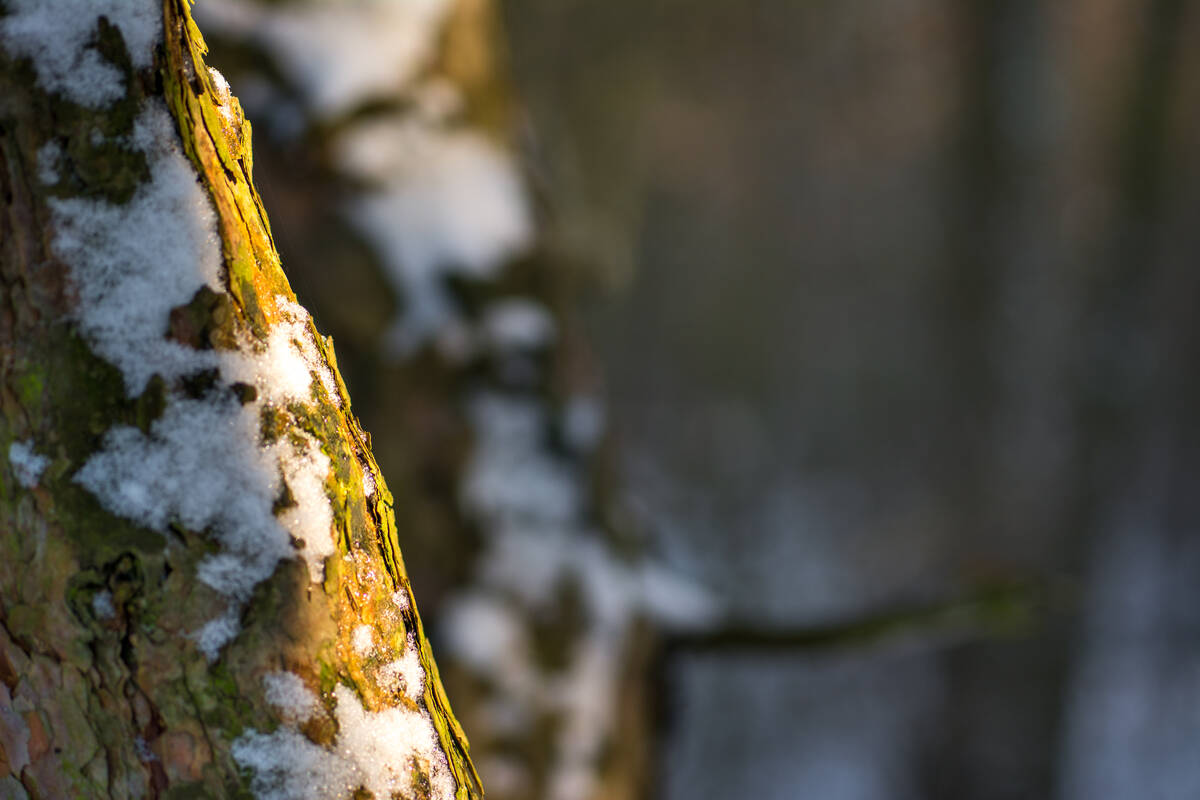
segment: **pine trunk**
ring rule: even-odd
[[[205,47],[184,0],[86,6],[85,18],[54,3],[5,1],[0,10],[0,446],[8,456],[0,475],[0,798],[151,797],[480,797],[465,739],[448,707],[401,560],[391,499],[338,372],[332,349],[294,300],[251,177],[250,130],[222,78],[204,65]]]

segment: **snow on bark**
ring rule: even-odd
[[[43,472],[49,464],[49,458],[34,452],[32,441],[23,442],[14,442],[9,446],[8,456],[9,462],[18,483],[29,490],[37,485]]]
[[[54,252],[69,266],[78,300],[74,316],[81,332],[97,354],[121,370],[130,396],[141,394],[151,376],[157,373],[168,382],[188,373],[216,366],[217,354],[198,351],[164,337],[171,309],[187,304],[202,286],[219,291],[222,260],[214,210],[178,144],[173,121],[162,102],[150,100],[137,121],[129,141],[115,143],[144,152],[151,177],[127,203],[120,204],[80,197],[50,198],[54,219]]]
[[[101,55],[96,40],[98,20],[101,14],[120,31],[134,67],[141,69],[152,65],[154,46],[162,40],[162,4],[135,0],[110,0],[102,5],[90,0],[7,0],[8,15],[0,18],[0,39],[8,53],[31,58],[42,87],[81,105],[96,109],[106,106],[126,95],[122,72]]]
[[[108,195],[108,175],[73,196],[64,178],[87,157],[61,145],[74,135],[57,129],[24,166],[46,190],[48,271],[65,268],[67,315],[61,321],[121,377],[113,406],[138,410],[139,425],[112,423],[69,477],[112,514],[164,535],[165,552],[178,553],[202,536],[217,546],[190,550],[164,571],[210,586],[225,606],[197,630],[186,624],[149,629],[185,633],[209,662],[218,661],[241,627],[244,610],[266,606],[257,590],[275,576],[264,595],[287,604],[292,571],[278,570],[281,561],[303,558],[316,602],[288,612],[313,614],[314,630],[289,618],[288,643],[267,639],[267,653],[246,645],[207,674],[223,674],[220,701],[199,709],[208,677],[188,676],[188,697],[144,674],[134,721],[153,739],[163,736],[167,717],[141,721],[151,691],[163,690],[168,702],[197,704],[173,722],[190,724],[219,704],[275,704],[284,724],[270,733],[204,718],[206,743],[174,765],[196,780],[207,760],[224,762],[217,772],[242,765],[258,797],[353,797],[364,788],[383,798],[398,793],[441,799],[479,795],[461,731],[451,716],[403,574],[386,487],[369,473],[361,496],[353,479],[376,470],[364,434],[343,406],[343,390],[307,313],[292,300],[260,211],[247,219],[245,204],[256,205],[240,110],[221,75],[202,66],[203,49],[184,3],[165,5],[172,20],[164,43],[164,6],[154,0],[112,0],[106,3],[14,0],[0,19],[0,48],[31,61],[40,89],[87,109],[105,124],[83,134],[93,147],[121,153],[121,179],[144,174],[141,184]],[[90,564],[70,611],[110,632],[123,631],[142,607],[113,592]],[[275,659],[292,660],[323,683],[323,701],[295,673],[268,673],[258,694],[237,696],[249,675],[212,672]],[[33,488],[50,462],[29,440],[9,446],[9,464],[19,484]],[[316,743],[296,726],[319,714],[337,731],[328,746]],[[165,744],[138,735],[132,743],[141,766],[162,760]],[[354,627],[367,627],[369,649],[358,652],[346,645]],[[138,69],[155,66],[158,51],[159,81],[144,73],[125,84],[128,63]],[[164,636],[178,654],[195,655],[188,638]],[[263,622],[245,614],[246,625],[262,636]],[[47,737],[71,735],[54,719]],[[128,647],[157,648],[135,633]],[[322,652],[284,656],[307,644]],[[159,769],[151,779],[157,793],[164,778]],[[140,570],[138,554],[123,557]]]
[[[293,673],[283,672],[266,676],[267,699],[290,721],[269,734],[250,730],[234,741],[234,759],[254,773],[252,787],[258,800],[326,800],[332,797],[349,797],[363,787],[379,798],[410,795],[414,787],[412,762],[420,763],[429,782],[423,795],[440,800],[454,797],[454,780],[444,762],[436,734],[427,711],[397,705],[375,712],[366,711],[353,691],[340,685],[333,692],[338,730],[336,745],[329,749],[315,745],[300,732],[296,725],[310,718],[320,700]]]
[[[208,0],[201,10],[206,27],[225,35],[249,35],[264,45],[280,63],[296,89],[302,92],[311,114],[328,118],[344,113],[369,100],[388,97],[405,87],[427,64],[436,51],[437,34],[451,3],[447,0],[346,0],[334,3],[313,2],[283,6],[236,0]]]
[[[165,337],[173,309],[187,304],[200,290],[221,291],[222,257],[213,208],[179,146],[172,119],[159,100],[149,100],[127,144],[145,154],[150,177],[125,204],[81,198],[50,199],[55,224],[54,251],[68,266],[79,301],[74,315],[80,330],[95,352],[121,370],[130,397],[143,393],[152,375],[160,376],[169,387],[165,410],[147,433],[133,427],[114,427],[105,435],[102,447],[75,476],[108,510],[165,534],[174,523],[214,536],[222,550],[201,563],[198,577],[230,600],[229,610],[196,633],[197,643],[211,660],[237,631],[236,614],[258,583],[270,576],[279,560],[293,556],[292,540],[301,541],[313,582],[323,579],[323,560],[333,553],[332,514],[324,488],[330,462],[313,440],[260,443],[260,416],[267,405],[310,401],[314,378],[334,398],[332,377],[315,351],[304,310],[284,299],[280,304],[289,319],[273,328],[264,347],[244,337],[239,350],[198,350]],[[178,380],[207,371],[218,374],[212,389],[202,398],[188,397]],[[233,392],[234,383],[255,387],[258,400],[246,404]],[[280,515],[275,508],[285,484],[295,502]]]
[[[447,277],[493,278],[504,264],[528,250],[534,240],[534,219],[519,166],[511,154],[478,129],[457,129],[446,123],[464,104],[459,90],[446,81],[423,77],[434,59],[453,2],[446,0],[315,2],[266,7],[262,4],[213,0],[199,9],[205,21],[218,33],[259,43],[272,56],[292,88],[300,91],[308,119],[329,122],[377,100],[411,99],[415,112],[375,117],[345,127],[332,143],[332,156],[342,172],[361,186],[346,205],[345,218],[378,249],[387,275],[405,304],[388,337],[391,350],[407,356],[461,322],[461,314],[444,289]],[[262,113],[274,116],[277,126],[292,132],[305,124],[280,111],[288,101],[262,85]]]
[[[331,43],[310,48],[302,70],[292,64],[291,47],[327,35],[334,44],[356,25],[366,3],[317,2],[286,4],[270,10],[220,0],[206,10],[221,32],[233,40],[259,44],[283,76],[283,87],[261,74],[258,109],[282,138],[294,137],[307,125],[324,128],[335,122],[325,162],[340,170],[345,219],[371,246],[398,299],[398,312],[381,345],[399,364],[432,345],[449,364],[470,370],[484,360],[496,367],[496,381],[473,381],[463,398],[475,446],[459,479],[460,513],[480,528],[485,541],[471,580],[450,602],[441,624],[449,649],[461,667],[487,685],[484,735],[498,742],[530,742],[548,723],[554,732],[551,744],[530,746],[546,773],[534,779],[527,766],[497,751],[485,776],[497,775],[513,796],[526,796],[544,778],[544,798],[587,800],[599,784],[605,751],[613,740],[628,646],[639,618],[680,626],[699,624],[713,615],[713,602],[703,591],[645,559],[616,556],[596,518],[589,460],[605,434],[605,412],[595,393],[574,392],[560,410],[547,396],[548,364],[559,358],[560,322],[541,296],[512,292],[488,299],[469,312],[446,287],[454,278],[477,288],[503,284],[507,266],[535,248],[537,232],[529,191],[515,155],[496,132],[471,123],[468,88],[457,85],[432,62],[438,41],[448,40],[440,16],[428,27],[397,18],[390,21],[398,30],[371,32],[377,39],[426,36],[421,67],[411,66],[383,97],[381,83],[340,107],[320,101],[321,86],[349,78]],[[565,584],[580,589],[582,628],[570,632],[565,664],[541,664],[532,621],[547,614]],[[292,88],[305,86],[299,120],[279,118]],[[365,104],[367,100],[384,101],[383,111]],[[359,118],[348,113],[356,108],[370,108]],[[340,21],[330,16],[345,9],[350,13]]]
[[[484,531],[485,547],[477,562],[475,586],[453,601],[444,621],[449,651],[479,674],[497,682],[499,689],[497,719],[510,719],[518,732],[526,731],[528,709],[560,719],[546,797],[555,800],[586,800],[597,791],[601,758],[614,729],[625,643],[637,618],[649,618],[667,627],[686,628],[710,623],[716,611],[712,599],[700,588],[649,561],[618,559],[604,544],[602,534],[586,521],[586,474],[552,451],[548,443],[548,418],[540,401],[483,393],[476,397],[472,416],[478,441],[463,482],[463,504]],[[587,622],[571,648],[565,670],[545,672],[537,663],[525,619],[556,601],[555,592],[568,584],[580,587]]]
[[[392,349],[403,355],[411,353],[460,318],[444,288],[447,276],[460,275],[480,280],[494,277],[499,268],[528,247],[534,233],[524,187],[512,158],[483,135],[472,131],[449,131],[425,124],[384,119],[353,126],[334,141],[334,155],[343,171],[370,186],[349,203],[347,218],[377,247],[385,267],[405,305],[390,335]]]

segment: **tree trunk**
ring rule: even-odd
[[[73,3],[7,0],[0,9],[0,407],[0,445],[8,456],[0,474],[0,791],[4,798],[114,797],[481,797],[464,736],[448,706],[400,556],[391,498],[339,375],[332,349],[294,300],[251,177],[250,129],[223,79],[204,64],[205,47],[184,0],[89,6],[82,15]]]
[[[476,763],[493,800],[615,800],[651,794],[654,720],[649,664],[657,625],[691,618],[705,606],[650,564],[608,475],[612,448],[604,430],[600,375],[573,312],[581,255],[564,249],[565,236],[546,225],[537,185],[518,148],[521,114],[506,74],[495,4],[487,0],[387,5],[363,0],[259,3],[211,0],[198,10],[214,44],[214,59],[235,86],[256,87],[248,113],[275,144],[259,165],[282,252],[301,296],[339,341],[345,372],[386,471],[397,486],[397,515],[416,533],[405,551],[429,618],[450,693],[471,737]],[[376,80],[337,44],[350,41],[389,67]],[[354,87],[333,100],[329,86]]]

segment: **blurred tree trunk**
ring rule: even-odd
[[[29,53],[20,27],[40,10],[7,2],[0,13],[0,444],[7,457],[0,471],[0,791],[3,798],[321,796],[480,797],[459,725],[450,713],[401,561],[390,496],[336,369],[332,348],[295,304],[252,180],[249,129],[221,77],[204,66],[205,48],[184,0],[146,1],[144,10],[96,5],[66,89],[46,90],[40,52]],[[115,258],[107,286],[81,285],[80,263],[106,252],[138,255],[138,243],[113,237],[155,239],[160,224],[200,230],[213,215],[197,206],[183,209],[183,219],[148,200],[161,163],[189,165],[172,190],[186,191],[193,173],[213,208],[223,261],[217,290],[198,280],[195,297],[154,321],[162,338],[139,344],[157,353],[172,339],[179,358],[218,366],[186,374],[157,374],[139,388],[116,365],[96,351],[98,337],[131,335],[142,309],[127,301],[107,333],[85,328],[89,303],[107,302],[131,274],[155,274],[154,261],[187,258],[195,242],[175,242],[182,253],[142,252],[146,264]],[[228,484],[208,507],[191,512],[168,508],[165,521],[149,522],[131,506],[187,499],[206,487],[178,483],[199,474]],[[172,443],[172,420],[187,420],[192,408],[234,425],[249,418],[250,441],[237,441],[217,425],[206,439]],[[244,562],[267,558],[261,579],[237,593],[201,573],[221,556]],[[313,541],[288,540],[283,524],[293,508],[331,521],[330,554],[323,558]],[[285,357],[305,359],[312,390],[288,395],[268,360],[280,336]],[[125,19],[166,17],[153,56],[136,52]],[[280,532],[285,549],[276,562],[242,510],[254,511],[267,490],[264,530]],[[159,459],[152,471],[136,460],[98,462],[123,437]],[[125,89],[114,102],[94,108],[97,74],[116,70]],[[307,495],[289,470],[298,457],[318,466],[316,488]],[[372,740],[404,728],[410,738],[388,752]],[[72,246],[69,227],[107,219]],[[195,515],[234,526],[241,540],[222,534],[221,523],[190,524]],[[153,306],[160,288],[151,283],[137,300]],[[113,470],[149,475],[149,482],[124,481]],[[126,501],[95,488],[116,481]],[[172,130],[144,124],[147,118],[174,120]],[[248,378],[230,368],[256,363]],[[214,459],[197,465],[194,450]]]
[[[530,138],[508,82],[504,44],[493,2],[468,0],[431,4],[439,13],[420,18],[368,2],[237,4],[215,0],[201,7],[217,63],[234,84],[256,87],[246,112],[276,145],[257,162],[281,251],[293,272],[298,294],[339,341],[343,368],[384,469],[397,483],[397,515],[418,537],[405,545],[408,564],[427,611],[451,696],[471,737],[474,756],[491,798],[579,800],[641,797],[650,791],[653,722],[648,673],[655,626],[672,614],[649,599],[649,570],[637,536],[614,496],[601,402],[602,380],[573,312],[582,257],[548,232],[557,208],[548,209],[521,147]],[[355,81],[329,27],[372,32],[359,46],[395,61],[390,74],[333,109],[322,102],[308,75],[293,68],[291,53],[303,43],[325,38],[315,53],[327,82]],[[397,59],[400,41],[421,58]],[[661,597],[671,595],[666,577],[655,587]],[[518,187],[497,197],[500,184]]]

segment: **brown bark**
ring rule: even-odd
[[[314,352],[312,396],[279,403],[224,373],[158,377],[131,397],[117,368],[96,354],[78,325],[82,292],[57,241],[55,201],[83,198],[117,214],[146,185],[149,157],[131,142],[137,115],[151,104],[169,106],[179,141],[216,213],[224,264],[220,292],[204,291],[162,320],[161,334],[204,352],[254,355],[287,320],[294,297],[280,264],[251,174],[250,131],[236,102],[204,64],[205,47],[184,0],[163,4],[164,34],[151,68],[135,69],[121,30],[97,9],[93,47],[123,74],[125,97],[96,110],[41,87],[33,63],[0,46],[0,441],[11,459],[0,472],[0,791],[4,797],[240,797],[267,791],[262,771],[235,757],[235,742],[284,731],[291,711],[267,699],[263,677],[287,670],[320,699],[313,713],[296,731],[311,746],[329,753],[347,746],[346,712],[357,703],[368,721],[404,713],[433,727],[434,751],[412,758],[393,797],[431,797],[440,770],[459,799],[482,795],[462,732],[450,712],[401,560],[392,500],[336,369],[331,344],[302,316],[296,332]],[[187,401],[233,404],[234,399],[258,414],[261,440],[250,447],[303,443],[330,462],[318,503],[328,502],[334,553],[316,567],[324,578],[315,582],[300,557],[284,557],[248,597],[230,599],[198,579],[197,569],[220,545],[209,528],[193,530],[176,518],[165,534],[117,513],[75,479],[116,429],[129,430],[153,442],[166,411]],[[209,661],[194,634],[231,607],[240,629]],[[384,666],[408,654],[420,664],[422,692],[388,680]],[[321,796],[360,796],[369,788],[354,767]],[[49,143],[62,153],[49,183],[38,155]],[[276,515],[294,507],[296,487],[283,480]],[[43,470],[21,471],[21,446],[46,460]]]

